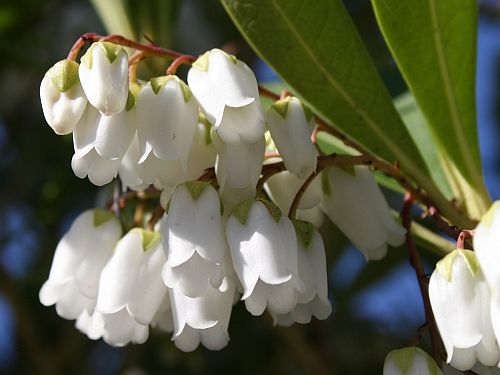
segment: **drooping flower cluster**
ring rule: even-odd
[[[40,95],[46,120],[58,135],[73,133],[74,155],[71,163],[75,175],[102,186],[119,176],[123,190],[145,191],[153,184],[166,211],[159,225],[130,229],[122,236],[120,221],[115,216],[99,210],[87,211],[79,217],[58,245],[49,278],[40,291],[40,299],[44,305],[54,305],[63,318],[76,319],[76,327],[93,339],[101,338],[115,346],[145,342],[150,326],[173,332],[173,341],[180,350],[193,351],[200,343],[213,351],[223,348],[229,340],[228,329],[232,307],[239,294],[250,314],[261,315],[267,309],[277,324],[308,323],[312,317],[326,319],[332,310],[328,295],[326,259],[323,241],[316,227],[321,225],[324,212],[369,259],[380,259],[387,252],[387,244],[399,246],[404,239],[405,230],[392,219],[387,203],[368,167],[356,167],[351,171],[334,168],[317,171],[318,152],[311,139],[315,119],[308,108],[296,97],[286,97],[273,104],[265,115],[261,107],[258,86],[253,72],[242,62],[220,50],[212,50],[199,57],[192,65],[187,77],[188,85],[175,75],[156,77],[144,82],[129,79],[127,52],[114,43],[101,41],[93,44],[82,57],[80,66],[73,60],[63,60],[50,69],[42,81]],[[267,178],[259,187],[266,149],[273,142],[286,169]],[[310,176],[315,176],[298,203],[294,201]],[[215,178],[201,178],[210,168],[215,171]],[[295,204],[296,220],[286,216]],[[265,191],[270,200],[260,197]]]

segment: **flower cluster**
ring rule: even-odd
[[[73,134],[74,154],[71,165],[75,174],[100,186],[108,183],[118,176],[124,190],[141,191],[155,187],[165,211],[160,221],[148,226],[144,220],[124,233],[119,218],[106,211],[90,210],[80,215],[58,245],[49,278],[40,291],[40,300],[45,305],[55,305],[59,315],[67,319],[76,319],[76,327],[93,339],[101,338],[115,346],[145,342],[150,326],[173,332],[173,341],[180,350],[193,351],[200,343],[212,350],[222,349],[229,341],[228,328],[232,307],[240,295],[251,315],[261,315],[267,309],[278,326],[309,322],[311,318],[326,319],[332,310],[328,295],[327,271],[324,244],[318,229],[325,213],[368,259],[381,259],[387,251],[387,245],[398,246],[404,241],[405,231],[391,216],[387,204],[368,166],[318,168],[318,152],[311,138],[315,122],[311,112],[298,98],[289,96],[278,100],[263,114],[256,77],[246,64],[218,49],[208,51],[193,62],[185,83],[175,75],[156,77],[145,83],[129,76],[127,52],[120,46],[104,40],[93,44],[82,57],[80,65],[72,60],[61,60],[47,72],[41,83],[40,95],[46,120],[57,134]],[[263,168],[266,151],[278,156],[285,167],[273,175],[265,175]]]

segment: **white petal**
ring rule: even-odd
[[[97,130],[95,148],[98,154],[104,158],[111,159],[122,159],[131,143],[136,131],[137,123],[135,107],[129,111],[125,110],[117,114],[110,116],[101,116]]]
[[[76,158],[80,158],[89,152],[93,148],[95,144],[100,117],[99,112],[94,108],[88,105],[76,127],[73,132],[73,139],[74,147]]]
[[[228,106],[224,107],[223,114],[215,124],[214,128],[223,142],[228,143],[233,143],[237,144],[242,143],[254,143],[259,141],[264,136],[265,130],[264,122],[262,118],[260,103],[257,99],[251,103],[245,106],[236,108]]]

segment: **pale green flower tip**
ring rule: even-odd
[[[126,53],[124,49],[124,48],[119,45],[112,43],[104,41],[99,41],[98,44],[103,50],[107,59],[111,65],[114,62],[121,53]]]
[[[79,80],[78,70],[79,68],[79,64],[71,60],[66,59],[58,62],[52,67],[48,70],[48,76],[53,85],[54,85],[60,93],[64,92],[72,88]]]
[[[125,108],[127,112],[131,110],[135,106],[136,102],[134,95],[132,94],[131,90],[129,90],[126,104]]]
[[[242,202],[235,207],[230,215],[234,215],[237,220],[242,224],[240,225],[246,225],[246,224],[248,220],[248,216],[251,208],[254,202],[254,201],[253,197]]]
[[[474,275],[478,272],[479,268],[479,264],[476,256],[474,252],[469,250],[461,249],[456,249],[448,254],[443,258],[436,264],[436,269],[448,282],[452,282],[452,272],[453,264],[457,256],[461,256],[472,275]]]
[[[133,230],[138,230],[141,237],[143,250],[146,251],[155,246],[159,243],[161,238],[160,233],[156,231],[152,231],[141,228],[137,228]]]
[[[175,79],[178,81],[183,92],[183,95],[185,103],[188,103],[191,99],[193,95],[192,96],[192,92],[188,85],[183,81],[177,77],[175,75]]]
[[[407,374],[413,365],[415,356],[418,354],[422,355],[426,360],[429,372],[432,375],[437,375],[442,374],[441,371],[436,363],[426,352],[421,349],[417,347],[408,347],[400,349],[394,350],[389,353],[386,358],[386,361],[393,360],[403,374]]]
[[[196,180],[192,181],[187,181],[180,186],[184,185],[192,197],[193,201],[197,201],[198,199],[206,188],[211,185],[209,184],[211,183],[204,181],[198,181]]]
[[[110,220],[116,219],[113,213],[109,211],[98,208],[94,208],[96,209],[93,209],[93,224],[95,228],[96,228],[104,224]]]
[[[93,50],[97,44],[98,43],[93,43],[88,49],[85,53],[81,58],[80,61],[82,65],[84,65],[88,70],[92,69],[93,61],[92,54]]]
[[[496,200],[484,215],[482,216],[480,224],[488,228],[490,228],[493,224],[495,214],[500,207],[500,200]]]
[[[305,221],[297,220],[292,220],[292,224],[294,225],[296,235],[299,240],[305,249],[308,249],[312,241],[312,238],[316,230],[313,224]]]
[[[282,213],[278,206],[266,199],[260,198],[256,200],[260,202],[266,207],[273,218],[278,224],[281,219]]]
[[[289,105],[291,100],[291,96],[289,96],[275,102],[271,105],[270,109],[274,110],[284,119],[286,119]]]
[[[321,176],[322,190],[325,195],[330,196],[331,196],[331,189],[330,184],[328,178],[328,170],[324,170],[323,172],[322,170]]]
[[[306,104],[301,101],[300,102],[300,103],[304,112],[305,117],[308,123],[313,119],[313,113],[311,109]]]
[[[193,68],[196,68],[202,71],[208,71],[208,67],[209,51],[207,51],[196,60],[192,65]]]
[[[172,79],[176,80],[181,88],[184,100],[186,103],[190,101],[192,97],[192,93],[188,85],[184,83],[181,79],[174,75],[163,76],[155,77],[150,79],[150,84],[153,91],[156,96],[165,86]]]
[[[277,148],[272,137],[270,132],[268,131],[265,132],[265,137],[266,149],[267,151],[272,152],[277,151]]]
[[[237,57],[231,54],[229,54],[225,52],[224,52],[226,56],[232,63],[236,65],[238,61]]]

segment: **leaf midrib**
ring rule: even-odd
[[[376,123],[349,94],[337,80],[333,77],[331,75],[301,36],[283,10],[276,2],[276,0],[271,0],[271,3],[284,21],[300,45],[306,52],[315,65],[324,75],[332,86],[360,117],[364,119],[367,124],[375,133],[384,144],[390,149],[393,154],[398,156],[403,165],[413,170],[414,175],[420,175],[420,169],[408,158],[406,158],[405,153],[396,145],[388,140],[383,131],[380,130]]]

